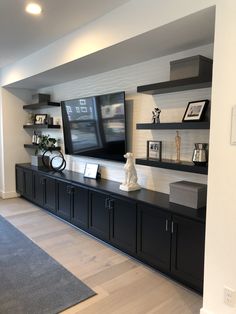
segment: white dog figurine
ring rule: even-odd
[[[133,154],[129,152],[127,152],[124,156],[127,160],[125,166],[124,165],[125,175],[125,181],[120,185],[120,189],[124,191],[132,191],[141,189],[140,185],[137,182],[137,174],[134,163]]]

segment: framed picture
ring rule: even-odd
[[[47,120],[47,114],[35,114],[34,124],[46,124]]]
[[[161,141],[147,141],[147,159],[150,159],[157,160],[161,161],[161,157],[162,143]]]
[[[195,101],[189,102],[183,117],[182,122],[189,121],[198,121],[202,119],[207,106],[209,102],[209,100],[198,100],[200,101]]]
[[[84,174],[84,177],[96,179],[97,177],[99,165],[97,164],[90,163],[86,163]]]

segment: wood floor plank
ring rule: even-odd
[[[119,251],[51,215],[47,212],[21,198],[13,198],[15,199],[0,200],[0,214],[21,231],[34,242],[76,276],[97,292],[97,295],[63,312],[63,314],[198,314],[202,305],[202,299],[199,295],[172,281],[156,271],[133,259]]]

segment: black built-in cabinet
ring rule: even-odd
[[[171,235],[170,230],[171,215],[170,213],[166,213],[152,206],[138,205],[138,249],[137,254],[145,261],[151,265],[161,270],[166,271],[170,271],[170,267]]]
[[[27,199],[102,240],[107,242],[138,259],[146,263],[199,292],[202,292],[203,282],[203,274],[205,227],[205,208],[197,210],[169,203],[168,195],[143,189],[129,193],[119,190],[119,183],[103,179],[97,180],[83,178],[83,175],[69,171],[64,171],[63,174],[50,172],[49,170],[34,167],[28,164],[16,165],[16,191]]]
[[[111,242],[115,246],[127,252],[134,253],[136,252],[136,203],[132,201],[128,200],[124,200],[118,197],[100,192],[95,191],[91,191],[90,194],[89,221],[89,232],[103,240]]]
[[[136,204],[134,201],[126,200],[116,197],[112,197],[110,200],[111,205],[110,214],[110,240],[112,244],[121,249],[129,253],[134,254],[136,253],[136,236],[137,232],[136,228],[137,224],[136,221],[137,217],[136,210]]]
[[[74,189],[74,187],[67,183],[62,181],[57,181],[58,196],[58,200],[57,215],[66,220],[69,221],[71,220],[71,203],[73,195]]]
[[[20,167],[16,167],[15,171],[16,183],[16,190],[20,195],[24,195],[24,181],[25,183],[24,176],[24,169]]]
[[[57,198],[56,191],[57,193],[56,186],[56,180],[53,178],[48,177],[44,177],[43,179],[44,191],[44,208],[47,209],[52,212],[56,212],[57,206]]]
[[[180,279],[187,284],[191,284],[194,288],[203,286],[204,259],[205,226],[203,223],[190,220],[180,216],[174,215],[172,219],[172,244],[171,267],[171,272],[175,277]]]
[[[89,195],[89,191],[85,187],[75,186],[71,186],[71,223],[82,229],[87,230],[88,228],[88,209]]]
[[[89,219],[89,229],[92,234],[98,237],[103,240],[107,241],[109,240],[110,228],[110,220],[109,218],[110,216],[108,204],[109,199],[107,195],[103,193],[99,192],[91,191],[90,194],[90,198]]]

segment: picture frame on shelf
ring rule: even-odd
[[[161,157],[162,151],[162,142],[160,141],[149,140],[148,142],[147,140],[147,159],[153,159],[151,160],[161,161],[162,155]]]
[[[205,99],[205,100],[192,101],[188,103],[188,104],[183,117],[182,122],[199,121],[203,119],[209,100]]]
[[[35,114],[34,123],[35,124],[39,125],[44,124],[48,123],[47,122],[47,114]]]
[[[84,177],[89,178],[96,179],[98,174],[99,165],[97,164],[90,163],[86,163],[84,173]]]

